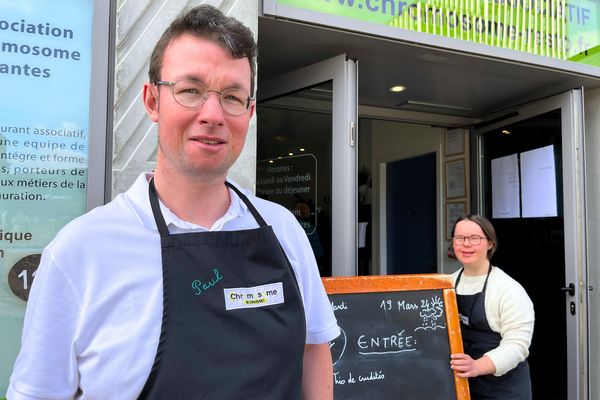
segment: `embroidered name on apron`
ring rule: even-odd
[[[227,310],[231,310],[245,308],[254,308],[267,306],[284,303],[284,295],[282,282],[278,282],[270,284],[247,288],[232,288],[224,289],[225,302]]]

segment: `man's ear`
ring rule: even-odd
[[[155,123],[158,121],[159,105],[159,101],[158,86],[153,85],[149,82],[145,82],[143,89],[143,100],[146,111],[152,121]]]

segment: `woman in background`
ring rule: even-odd
[[[492,224],[485,218],[479,215],[465,215],[457,220],[452,231],[452,241],[448,255],[457,258],[463,266],[454,276],[464,349],[464,353],[451,354],[451,368],[456,371],[459,377],[468,378],[472,399],[516,399],[523,400],[532,398],[529,370],[527,361],[534,325],[534,315],[533,304],[522,286],[499,268],[491,265],[490,260],[497,247],[497,238]]]

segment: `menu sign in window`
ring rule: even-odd
[[[257,187],[256,192],[258,196],[277,203],[289,209],[296,217],[308,235],[313,234],[317,227],[315,207],[317,180],[317,162],[315,156],[310,154],[286,157],[269,160],[257,161]]]

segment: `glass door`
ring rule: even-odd
[[[499,247],[491,262],[521,283],[533,301],[536,319],[529,360],[534,398],[553,399],[585,399],[587,385],[580,371],[587,371],[587,280],[585,222],[582,95],[579,89],[567,93],[542,100],[510,111],[511,117],[475,131],[478,145],[478,207],[480,212],[491,220],[497,230]]]
[[[343,55],[259,83],[257,110],[257,163],[256,192],[258,196],[277,202],[290,210],[296,217],[306,232],[316,257],[322,276],[356,275],[357,255],[357,174],[356,169],[357,149],[357,63]]]

